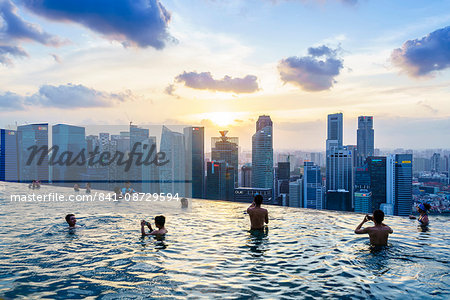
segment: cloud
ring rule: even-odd
[[[23,106],[24,101],[24,97],[12,92],[7,91],[5,92],[1,92],[0,90],[0,107],[2,111],[8,111],[23,110],[24,108],[24,104]]]
[[[0,41],[5,42],[10,42],[11,40],[22,41],[32,41],[40,43],[44,45],[53,46],[60,46],[63,42],[57,37],[45,32],[38,26],[27,22],[20,17],[17,13],[17,9],[11,1],[7,0],[3,1],[0,1],[0,21],[3,20],[0,24],[2,24],[0,28]]]
[[[57,63],[61,63],[62,62],[60,58],[57,54],[50,54]]]
[[[44,85],[40,87],[39,91],[30,96],[22,96],[9,91],[0,93],[0,108],[8,110],[21,110],[31,106],[54,107],[54,108],[69,109],[101,107],[111,107],[119,102],[123,102],[127,100],[132,100],[135,98],[132,92],[128,90],[122,93],[110,93],[99,91],[80,85],[75,85],[68,83],[70,84],[56,86],[48,85]]]
[[[175,88],[176,89],[174,84],[169,84],[165,89],[165,93],[172,96],[174,95]]]
[[[431,113],[436,114],[440,111],[436,109],[430,105],[425,101],[418,101],[417,104],[418,105],[426,109],[431,112]]]
[[[56,0],[21,0],[22,4],[34,13],[54,21],[78,23],[94,31],[99,33],[112,40],[116,40],[120,42],[125,46],[152,47],[159,49],[163,49],[167,41],[172,39],[168,32],[168,24],[171,18],[171,14],[166,9],[158,0],[70,0],[63,1]]]
[[[436,71],[443,70],[450,67],[450,26],[437,30],[420,39],[409,40],[404,43],[401,48],[394,49],[391,55],[391,62],[400,68],[412,77],[418,77],[430,75]]]
[[[339,72],[343,67],[343,60],[337,57],[336,58],[337,51],[329,48],[326,46],[314,47],[308,49],[309,56],[301,57],[294,56],[283,59],[279,62],[278,69],[281,79],[285,83],[291,83],[298,86],[307,91],[321,91],[330,89],[336,82],[334,78],[341,73]]]
[[[28,55],[24,50],[24,49],[18,46],[0,45],[0,64],[7,65],[12,65],[12,61],[9,57],[13,56],[16,57],[27,57]]]
[[[258,91],[259,87],[257,81],[257,77],[253,75],[248,75],[243,78],[233,78],[227,75],[223,78],[217,80],[213,78],[210,72],[203,72],[199,73],[195,72],[183,72],[182,74],[178,75],[175,79],[176,82],[185,84],[185,86],[196,89],[201,89],[206,90],[226,92],[243,93],[252,93]]]

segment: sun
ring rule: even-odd
[[[221,127],[229,126],[229,125],[233,124],[235,119],[236,119],[236,115],[234,113],[230,112],[213,112],[207,114],[207,118],[217,125]]]

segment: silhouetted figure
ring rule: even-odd
[[[188,199],[184,198],[183,197],[180,201],[181,203],[181,207],[184,208],[188,208]]]
[[[393,230],[388,226],[383,223],[384,217],[384,212],[381,210],[376,210],[373,212],[373,216],[366,215],[361,223],[357,227],[354,232],[357,234],[369,234],[370,239],[370,243],[375,246],[383,246],[387,245],[388,239],[389,234],[393,233]],[[365,228],[361,229],[364,223],[369,221],[374,221],[375,226]]]
[[[264,223],[268,224],[269,220],[268,217],[268,213],[267,209],[261,208],[261,205],[263,201],[263,197],[260,195],[256,195],[252,204],[248,207],[247,212],[249,215],[251,223],[251,230],[264,230]]]

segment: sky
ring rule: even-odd
[[[218,130],[227,129],[230,136],[238,136],[242,149],[250,149],[256,121],[259,115],[270,115],[274,123],[274,149],[321,150],[325,148],[327,114],[340,112],[344,113],[344,144],[356,144],[357,116],[374,115],[375,148],[450,148],[450,1],[318,0],[91,0],[0,0],[0,128],[13,128],[17,124],[44,122],[80,125],[164,124],[205,126],[207,148],[211,136],[218,136]]]

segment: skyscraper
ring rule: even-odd
[[[234,176],[235,184],[234,182],[235,187],[238,187],[238,170],[239,172],[238,165],[239,160],[238,157],[238,137],[226,137],[228,131],[224,130],[225,131],[219,131],[221,137],[211,137],[211,159],[217,161],[223,161],[227,162],[229,166],[233,167],[235,172]]]
[[[69,151],[73,153],[73,158],[83,151],[89,156],[86,152],[87,150],[87,146],[85,132],[85,127],[74,126],[65,124],[58,124],[53,126],[52,127],[52,147],[54,147],[53,151],[55,151],[55,147],[57,147],[58,156],[62,155],[64,152]],[[82,174],[85,173],[86,168],[86,164],[80,166],[76,163],[69,165],[65,164],[65,165],[56,164],[52,166],[52,182],[57,184],[69,186],[73,185],[74,182],[80,182],[82,179]]]
[[[330,144],[330,147],[342,147],[343,145],[343,114],[341,113],[337,113],[335,114],[330,114],[328,115],[327,138],[327,150],[330,150],[329,146]]]
[[[431,158],[431,170],[432,172],[439,173],[441,171],[440,160],[440,154],[435,152]]]
[[[48,123],[41,123],[39,124],[33,124],[18,126],[17,130],[18,140],[19,175],[19,182],[29,182],[33,180],[39,180],[47,183],[49,179],[48,158]],[[39,152],[33,157],[33,149],[37,149]]]
[[[252,137],[252,187],[259,188],[268,188],[273,189],[273,138],[272,134],[273,130],[272,122],[269,116],[260,116],[256,124],[257,131]]]
[[[143,147],[142,143],[149,138],[149,129],[139,127],[135,125],[130,124],[130,151],[133,151],[134,147],[136,153],[143,153]],[[136,165],[136,159],[134,159],[131,167],[127,175],[130,177],[127,179],[133,182],[133,186],[136,191],[141,192],[142,190],[142,165]]]
[[[162,128],[160,151],[161,152],[165,153],[165,158],[168,162],[168,163],[159,167],[160,187],[160,192],[165,194],[170,193],[174,195],[177,194],[182,197],[186,192],[186,185],[192,183],[186,179],[186,173],[185,168],[186,164],[185,159],[186,159],[184,134],[170,130],[168,127],[164,126]]]
[[[207,163],[206,195],[207,199],[220,200],[233,200],[234,192],[234,171],[233,167],[229,166],[227,162],[223,161],[212,161]]]
[[[289,206],[292,207],[302,207],[303,201],[302,189],[303,189],[302,185],[302,181],[301,179],[297,179],[296,181],[289,182]]]
[[[18,159],[17,136],[17,132],[14,130],[0,129],[0,181],[5,181],[18,182]]]
[[[377,209],[381,209],[381,204],[387,203],[387,161],[386,157],[382,156],[369,156],[367,160],[368,169],[370,180],[371,201],[369,204],[369,210],[365,213],[370,213]]]
[[[357,143],[357,167],[362,166],[368,156],[374,156],[374,137],[373,120],[373,116],[358,116]]]
[[[351,209],[353,205],[353,162],[352,151],[346,149],[346,147],[342,147],[338,148],[333,148],[328,151],[327,158],[326,181],[326,185],[327,195],[336,195],[329,192],[335,192],[344,191],[348,193],[344,198],[350,197],[350,201],[351,205],[339,206],[339,205],[335,207],[346,207],[347,209]]]
[[[142,193],[160,193],[159,177],[159,173],[158,166],[152,163],[150,164],[143,164],[141,168],[142,172]],[[148,139],[142,140],[143,153],[143,157],[145,158],[148,156],[150,159],[147,161],[152,161],[157,158],[156,144],[157,146],[156,136],[149,136]]]
[[[354,195],[355,208],[354,209],[355,212],[363,213],[367,213],[372,212],[371,209],[371,193],[369,190],[365,189],[361,189],[357,191],[356,191]]]
[[[321,174],[320,167],[316,165],[312,162],[304,162],[303,189],[303,208],[320,209],[324,209],[323,196],[322,178]]]
[[[186,184],[187,189],[186,194],[187,197],[200,198],[205,198],[205,165],[204,142],[204,127],[184,127],[184,133],[186,152],[186,180],[192,180],[192,184]]]
[[[407,216],[411,214],[413,202],[412,195],[412,154],[395,154],[395,161],[394,170],[395,178],[394,185],[395,191],[395,195],[394,214],[400,216]]]
[[[252,183],[252,167],[250,163],[245,163],[241,168],[241,187],[251,187]]]

